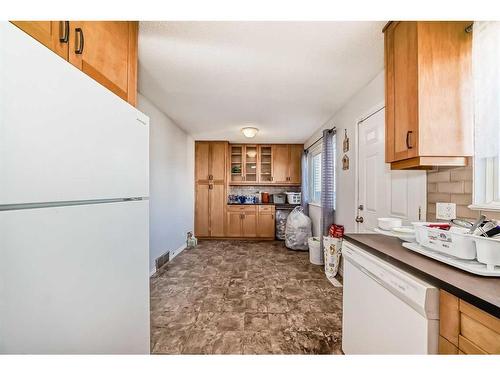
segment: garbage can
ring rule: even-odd
[[[323,265],[324,263],[324,257],[322,251],[321,253],[320,239],[317,237],[311,237],[308,239],[309,255],[310,261],[312,264],[319,265]]]

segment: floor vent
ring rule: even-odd
[[[166,252],[157,258],[156,257],[155,264],[156,270],[158,270],[164,265],[169,262],[170,258],[170,252],[166,251],[168,252]]]

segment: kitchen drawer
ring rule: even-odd
[[[465,354],[489,354],[480,348],[475,344],[463,336],[461,334],[459,337],[459,349]]]
[[[267,213],[265,212],[271,213],[275,211],[275,206],[273,205],[259,205],[258,208],[259,213]]]
[[[249,212],[253,213],[257,212],[257,207],[254,205],[228,205],[227,207],[227,211],[230,212]]]
[[[460,331],[462,336],[487,353],[496,354],[500,354],[500,334],[496,332],[492,329],[482,324],[478,321],[464,313],[461,313],[460,322]],[[465,348],[461,347],[460,349],[465,352]]]

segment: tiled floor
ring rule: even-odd
[[[310,265],[307,252],[287,251],[282,242],[258,241],[201,241],[196,249],[186,250],[162,268],[151,280],[151,351],[158,354],[266,354],[341,353],[341,313],[342,289],[334,287],[326,280],[321,266]]]

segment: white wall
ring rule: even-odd
[[[184,247],[186,239],[186,233],[194,229],[194,140],[144,96],[139,93],[138,100],[138,108],[150,117],[150,270],[154,272],[154,262],[156,258],[167,252],[171,252],[171,257]]]
[[[356,151],[357,123],[359,120],[384,104],[384,72],[382,71],[370,82],[343,105],[322,127],[317,130],[305,144],[306,148],[321,136],[323,130],[335,126],[337,130],[337,180],[336,223],[345,226],[346,232],[355,232],[356,199],[355,192],[355,170],[357,149]],[[350,139],[350,151],[347,153],[350,160],[350,169],[346,171],[342,170],[342,145],[344,138],[344,132],[345,128]],[[320,216],[318,207],[310,206],[310,214],[313,224],[313,230],[319,234],[319,225]]]

